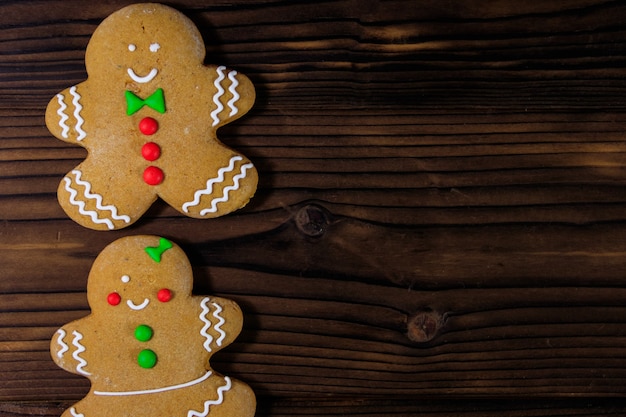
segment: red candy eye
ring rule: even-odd
[[[107,297],[107,302],[112,306],[117,306],[121,301],[121,296],[116,292],[111,292]]]
[[[161,302],[166,302],[170,301],[172,297],[172,293],[170,289],[165,288],[160,290],[159,290],[157,294],[157,299]]]

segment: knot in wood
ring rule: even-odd
[[[316,205],[310,204],[301,208],[295,215],[295,222],[299,231],[305,235],[311,237],[321,237],[327,230],[328,225],[330,224],[329,217],[325,209]]]
[[[443,319],[440,314],[432,311],[423,311],[417,313],[410,317],[407,323],[407,337],[412,341],[418,343],[424,343],[432,340],[438,333],[441,327]]]

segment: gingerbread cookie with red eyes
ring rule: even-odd
[[[159,197],[184,215],[201,219],[221,216],[245,206],[255,192],[258,180],[256,168],[245,156],[221,143],[215,134],[218,128],[239,118],[249,111],[255,99],[255,90],[249,79],[239,72],[222,66],[204,65],[205,46],[197,27],[182,14],[167,6],[149,3],[131,5],[112,14],[98,26],[88,44],[85,57],[87,80],[62,91],[52,98],[47,107],[45,118],[48,129],[58,139],[84,147],[88,153],[86,159],[63,178],[57,190],[58,200],[69,217],[85,227],[97,230],[111,230],[126,227],[138,220],[153,203]]]
[[[255,414],[255,395],[246,384],[212,370],[209,361],[213,354],[231,343],[242,329],[242,314],[235,302],[223,298],[192,295],[192,272],[190,264],[180,247],[166,239],[153,236],[132,236],[117,240],[104,249],[94,262],[88,278],[87,293],[91,314],[84,318],[68,323],[58,330],[51,340],[51,357],[62,369],[87,377],[92,383],[88,395],[66,411],[64,417],[120,416],[147,417],[224,417],[228,416],[251,417]]]

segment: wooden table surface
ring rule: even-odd
[[[40,1],[0,1],[0,391],[0,416],[55,415],[88,392],[88,380],[56,368],[47,349],[57,327],[88,314],[85,283],[93,258],[112,240],[133,234],[158,234],[179,242],[193,261],[196,294],[213,294],[237,300],[245,314],[244,330],[236,342],[213,358],[215,369],[248,382],[259,396],[258,416],[376,415],[473,416],[626,415],[626,15],[626,2],[601,0],[393,1],[171,1],[198,25],[207,45],[207,63],[223,64],[249,75],[257,90],[257,104],[247,116],[218,130],[223,142],[250,157],[260,170],[259,192],[245,209],[215,220],[188,220],[160,201],[135,226],[115,232],[94,232],[71,222],[55,200],[60,178],[86,156],[84,149],[59,142],[48,133],[43,120],[45,105],[57,92],[85,79],[84,54],[89,37],[102,19],[128,2]]]

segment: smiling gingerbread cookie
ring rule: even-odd
[[[98,26],[87,47],[85,61],[88,79],[60,92],[49,103],[46,112],[46,124],[51,133],[58,139],[87,148],[87,158],[63,178],[58,188],[58,199],[65,212],[77,223],[94,230],[112,230],[129,226],[139,219],[158,197],[185,215],[196,218],[211,218],[226,214],[245,206],[255,192],[258,180],[256,169],[246,157],[221,143],[215,134],[218,128],[242,116],[252,107],[255,97],[254,87],[248,78],[223,66],[204,66],[205,48],[200,33],[190,20],[172,8],[157,4],[134,4],[113,13]]]
[[[91,381],[91,388],[86,397],[65,411],[64,417],[120,416],[129,415],[136,417],[224,417],[228,416],[249,417],[254,415],[256,403],[254,393],[246,384],[212,370],[209,363],[211,355],[230,344],[242,329],[242,313],[233,301],[216,297],[191,296],[192,270],[186,256],[177,245],[166,239],[153,236],[133,236],[119,239],[105,248],[95,261],[88,278],[87,293],[91,314],[84,318],[68,323],[57,331],[51,342],[51,355],[56,364],[70,372],[85,376]]]

